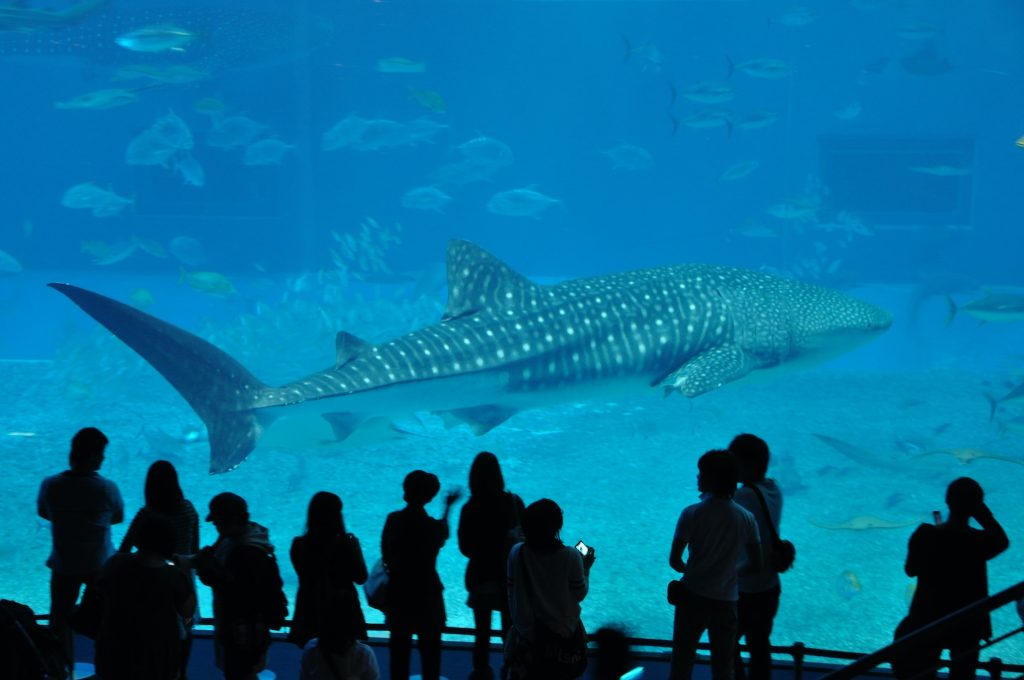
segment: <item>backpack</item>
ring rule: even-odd
[[[15,680],[65,680],[68,676],[67,670],[68,660],[59,641],[49,629],[41,626],[36,622],[34,612],[27,606],[10,600],[0,599],[0,657],[4,660],[5,672],[10,672],[5,677]]]

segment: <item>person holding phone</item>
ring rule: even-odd
[[[587,635],[581,620],[581,604],[589,591],[589,572],[596,558],[595,549],[579,541],[574,549],[562,544],[559,534],[564,522],[561,509],[552,499],[541,499],[526,507],[521,518],[525,541],[512,549],[508,559],[509,604],[512,623],[506,646],[506,667],[511,680],[537,679],[556,680],[579,677],[586,668]]]
[[[897,627],[896,638],[902,637],[988,596],[987,562],[1009,548],[1009,538],[984,501],[984,490],[975,480],[961,476],[947,487],[946,498],[949,514],[945,523],[920,525],[910,538],[905,566],[906,575],[918,578],[908,616]],[[961,623],[932,644],[917,645],[911,657],[892,664],[897,677],[912,677],[923,673],[933,678],[943,648],[950,651],[949,677],[954,680],[971,679],[975,677],[979,654],[978,642],[992,636],[990,616],[986,613]],[[982,529],[971,528],[970,519],[975,520]]]

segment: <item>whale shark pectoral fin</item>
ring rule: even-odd
[[[321,416],[330,426],[337,441],[343,441],[352,435],[363,423],[366,419],[362,416],[351,413],[325,413]]]
[[[441,413],[446,422],[446,427],[450,426],[450,417],[469,425],[474,434],[478,436],[485,434],[507,420],[518,411],[501,405],[485,405],[485,406],[457,409]]]
[[[348,363],[365,349],[371,346],[369,343],[345,331],[339,331],[336,336],[336,367],[341,367]]]
[[[751,362],[745,353],[735,344],[726,344],[711,348],[688,360],[676,370],[653,382],[652,386],[663,385],[666,395],[675,391],[692,398],[744,377],[752,370]]]

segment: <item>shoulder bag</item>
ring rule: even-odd
[[[765,515],[772,542],[772,548],[767,566],[777,573],[784,573],[791,568],[795,560],[796,552],[795,545],[790,541],[781,539],[776,529],[763,494],[756,484],[752,484],[748,487],[754,491]]]

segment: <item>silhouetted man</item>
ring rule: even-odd
[[[702,501],[684,508],[678,521],[669,556],[670,567],[683,574],[680,600],[675,605],[670,676],[671,680],[690,680],[699,638],[707,629],[711,648],[712,677],[716,680],[732,680],[737,626],[738,566],[745,554],[747,561],[746,571],[760,571],[762,561],[757,523],[752,514],[732,501],[738,479],[735,464],[727,450],[711,450],[699,458],[697,482]],[[688,548],[688,559],[685,563],[681,557]]]
[[[949,514],[947,521],[938,525],[921,524],[910,538],[905,569],[907,576],[917,577],[917,585],[907,619],[900,625],[906,629],[898,637],[931,623],[988,596],[987,562],[1008,548],[1009,541],[1005,532],[984,502],[984,493],[980,485],[972,478],[962,477],[953,481],[947,489],[946,498]],[[963,621],[932,644],[921,644],[914,652],[913,667],[897,675],[933,678],[942,649],[948,649],[951,657],[949,676],[952,680],[974,679],[976,672],[980,640],[992,637],[991,620],[987,612]],[[972,518],[981,526],[981,530],[972,528],[969,523]]]
[[[104,452],[109,440],[98,428],[88,427],[78,431],[72,439],[69,457],[69,470],[46,478],[40,488],[37,504],[39,516],[51,522],[53,547],[47,563],[51,570],[50,592],[51,596],[50,626],[62,645],[73,669],[73,635],[69,623],[82,586],[93,581],[102,566],[114,552],[110,530],[111,525],[122,522],[124,518],[123,501],[116,483],[97,474],[104,460]]]

